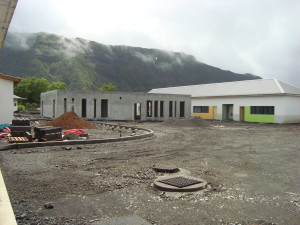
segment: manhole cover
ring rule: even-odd
[[[153,168],[156,172],[170,173],[174,173],[179,171],[179,168],[172,165],[158,164],[160,165],[154,165]]]
[[[203,179],[187,176],[172,176],[170,177],[162,176],[157,178],[156,178],[153,183],[156,188],[162,191],[181,192],[189,192],[196,191],[204,189],[207,185],[207,181]]]
[[[200,183],[202,183],[202,181],[188,178],[182,177],[175,177],[167,179],[163,180],[160,180],[159,182],[174,186],[180,188],[186,187],[189,186]]]

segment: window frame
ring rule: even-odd
[[[193,106],[193,113],[209,113],[209,106]]]

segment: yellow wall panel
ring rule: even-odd
[[[216,113],[216,107],[212,106],[209,106],[209,112],[207,113],[193,113],[193,116],[198,117],[200,117],[204,119],[216,119],[217,114]]]

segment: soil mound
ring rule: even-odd
[[[167,126],[182,127],[208,127],[210,126],[210,122],[203,119],[204,118],[198,117],[191,117],[189,118],[182,118],[174,119],[176,118],[171,118],[163,122],[163,124]]]
[[[63,129],[96,129],[96,127],[91,123],[85,120],[80,117],[74,112],[67,112],[65,113],[46,124],[45,125],[45,126],[49,126],[60,127]]]

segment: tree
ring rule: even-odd
[[[55,82],[49,83],[49,82],[46,78],[26,77],[28,78],[23,78],[19,84],[15,87],[14,91],[15,95],[25,98],[26,98],[25,102],[28,103],[34,103],[39,104],[40,102],[40,94],[47,91],[57,89],[66,89],[66,84],[63,82]]]
[[[40,101],[40,93],[47,91],[48,91],[48,88],[49,84],[48,80],[44,78],[29,77],[27,78],[23,78],[19,84],[15,87],[14,92],[16,95],[21,97],[26,98],[26,102],[33,103],[39,103]]]
[[[106,83],[102,85],[98,90],[103,91],[115,91],[117,88],[117,86],[111,83]]]
[[[66,84],[63,82],[53,82],[49,84],[48,88],[49,92],[51,90],[62,89],[66,89]]]

